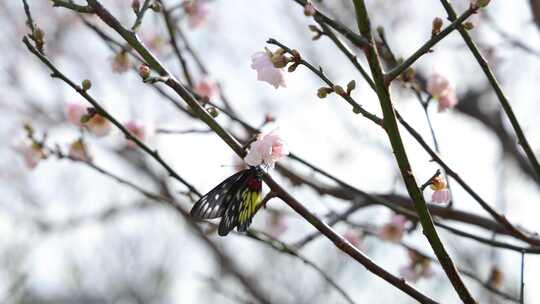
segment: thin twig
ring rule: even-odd
[[[530,162],[530,163],[534,170],[538,179],[540,179],[540,164],[533,151],[525,135],[508,99],[502,89],[496,77],[466,29],[460,26],[458,29],[464,41],[480,66],[494,90],[496,95],[516,134],[518,140],[518,144],[521,145]],[[448,0],[440,0],[447,13],[449,19],[453,21],[457,19],[456,13],[452,6]]]
[[[474,304],[476,302],[463,282],[459,274],[456,270],[455,265],[439,237],[426,204],[414,177],[399,131],[394,109],[392,103],[387,85],[380,63],[379,58],[371,32],[371,27],[365,4],[363,0],[353,0],[359,32],[369,41],[370,46],[364,49],[369,64],[376,88],[377,95],[383,112],[384,128],[388,136],[390,142],[403,179],[409,194],[414,202],[424,233],[447,276],[456,291],[463,302]]]

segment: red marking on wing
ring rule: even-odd
[[[262,184],[261,185],[261,180],[256,178],[252,178],[248,180],[247,183],[246,183],[249,188],[253,190],[257,190],[261,188]]]

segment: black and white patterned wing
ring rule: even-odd
[[[218,228],[218,233],[221,237],[227,235],[230,231],[236,227],[239,232],[245,232],[251,223],[253,217],[259,208],[262,186],[260,177],[257,175],[257,171],[254,169],[251,174],[242,177],[242,180],[237,183],[239,187],[235,187],[231,192],[231,196],[232,201],[229,202]]]
[[[223,216],[231,200],[231,196],[233,188],[238,187],[237,182],[241,180],[243,176],[249,173],[249,168],[238,172],[226,179],[202,197],[195,203],[190,212],[190,216],[191,216],[197,219],[214,219]]]

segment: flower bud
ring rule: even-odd
[[[282,68],[286,66],[289,61],[289,59],[285,56],[284,55],[285,51],[284,50],[280,48],[273,53],[271,57],[272,64],[273,64],[275,68]]]
[[[441,29],[443,25],[443,20],[439,17],[437,17],[433,19],[432,26],[432,35],[434,36],[440,33]]]
[[[159,2],[155,2],[148,7],[153,10],[153,11],[157,13],[161,12],[161,4]]]
[[[472,30],[474,28],[474,24],[473,23],[468,21],[468,22],[463,23],[463,27],[467,30]]]
[[[212,106],[207,109],[208,113],[214,118],[216,118],[219,114],[219,110],[215,107]]]
[[[139,0],[132,0],[132,2],[131,6],[134,12],[134,13],[138,14],[140,10],[140,5],[141,5]]]
[[[313,35],[312,40],[317,40],[321,37],[323,33],[317,26],[313,25],[309,25],[308,28],[314,33],[314,37]]]
[[[151,71],[148,65],[144,64],[141,64],[139,67],[138,72],[142,79],[146,79],[150,76],[151,72]]]
[[[82,82],[82,87],[83,91],[86,91],[90,89],[92,85],[91,81],[87,79],[84,79]]]
[[[333,88],[336,93],[342,96],[347,95],[347,94],[343,88],[339,85],[334,85],[334,87]]]
[[[491,0],[474,0],[473,3],[473,5],[475,5],[481,8],[485,7],[489,4]]]
[[[304,15],[310,17],[308,16],[313,16],[317,13],[316,12],[314,5],[311,2],[307,2],[307,3],[304,7]]]
[[[320,87],[317,92],[317,96],[322,99],[322,98],[326,98],[328,94],[332,93],[334,89],[326,87]]]
[[[349,94],[355,89],[356,85],[356,84],[355,80],[351,80],[347,85],[347,94]]]

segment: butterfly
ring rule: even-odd
[[[251,223],[254,215],[258,210],[261,203],[262,179],[264,172],[260,166],[250,166],[249,168],[238,172],[226,179],[202,197],[195,203],[190,212],[191,217],[199,220],[221,218],[217,233],[221,236],[225,236],[236,227],[239,232],[245,232]]]

